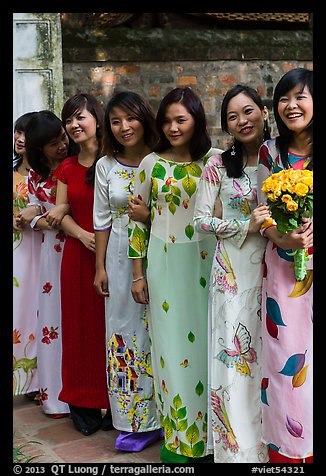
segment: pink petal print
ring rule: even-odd
[[[303,427],[300,422],[297,421],[287,416],[287,420],[286,427],[289,433],[293,436],[297,438],[301,438],[303,439],[302,435],[303,429]]]

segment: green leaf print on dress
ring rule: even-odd
[[[194,227],[190,224],[188,224],[185,228],[185,234],[189,239],[190,240],[191,240],[194,234]]]
[[[166,443],[173,438],[173,442],[167,443],[165,445],[167,449],[175,453],[179,453],[189,457],[200,457],[204,454],[205,446],[203,440],[198,441],[200,436],[200,432],[196,421],[189,425],[188,426],[187,409],[183,404],[182,399],[178,393],[173,399],[173,405],[170,405],[170,417],[167,413],[166,417],[161,419],[162,424],[165,434]],[[203,431],[207,431],[207,415],[205,415],[205,419],[203,423]],[[201,414],[197,416],[197,420],[202,420],[202,415]]]
[[[130,242],[132,246],[130,251],[134,252],[136,258],[142,255],[146,250],[147,235],[146,230],[142,230],[141,228],[136,225]]]
[[[152,177],[158,178],[159,179],[164,180],[166,174],[166,170],[158,161],[154,166],[152,172]]]
[[[197,186],[196,181],[191,177],[187,176],[182,180],[182,184],[185,191],[189,196],[190,197],[195,193]]]
[[[165,300],[162,305],[163,310],[167,313],[169,309],[169,305],[167,301],[166,303],[166,300]]]

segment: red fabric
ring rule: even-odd
[[[270,448],[269,451],[270,463],[291,463],[295,464],[296,463],[313,463],[313,456],[304,459],[295,459],[284,456]]]
[[[62,336],[62,388],[59,399],[72,405],[91,408],[109,408],[106,372],[106,348],[104,299],[97,295],[93,286],[95,270],[95,254],[89,250],[78,240],[68,235],[64,248],[61,269]],[[78,225],[90,232],[94,232],[93,225],[93,208],[94,186],[85,184],[87,168],[79,164],[77,155],[64,160],[57,169],[55,173],[58,179],[67,185],[67,192],[72,216]]]

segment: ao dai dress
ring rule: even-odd
[[[294,273],[293,258],[289,252],[293,251],[280,249],[270,239],[267,245],[264,266],[262,315],[263,321],[262,332],[263,344],[262,367],[262,403],[263,441],[280,454],[289,458],[302,459],[310,456],[313,452],[313,264],[312,249],[308,249],[307,274],[302,282],[296,282]],[[259,156],[258,178],[260,185],[268,176],[281,170],[283,166],[274,140],[269,140],[262,145]],[[291,167],[295,169],[304,169],[309,163],[311,157],[289,153],[288,158]],[[260,201],[266,201],[266,197],[260,192]]]
[[[204,160],[182,163],[169,161],[154,152],[144,158],[139,167],[135,181],[135,196],[140,196],[151,209],[151,219],[150,236],[145,225],[139,222],[132,222],[130,226],[129,251],[129,258],[143,258],[147,256],[147,276],[150,308],[149,323],[156,397],[162,426],[165,434],[165,448],[171,452],[193,458],[206,456],[207,423],[207,312],[209,277],[212,255],[215,245],[214,237],[201,235],[194,230],[193,221],[194,206],[198,183],[204,164]]]
[[[69,408],[67,404],[59,400],[58,396],[62,386],[61,371],[62,343],[61,318],[60,273],[62,254],[65,241],[65,235],[62,231],[54,230],[43,230],[43,241],[41,246],[40,269],[40,279],[37,289],[39,300],[39,308],[37,336],[38,375],[40,394],[40,402],[45,413],[52,414],[69,413]],[[43,180],[36,172],[30,171],[28,180],[29,202],[41,206],[42,212],[49,210],[55,205],[57,181],[55,177],[51,174]],[[38,216],[30,222],[32,227],[37,226]]]
[[[37,369],[37,329],[38,297],[40,259],[42,232],[35,232],[27,225],[23,231],[13,231],[13,394],[18,395],[39,391]],[[21,175],[18,171],[13,171],[13,211],[15,215],[28,206],[28,176]]]
[[[96,292],[93,285],[95,270],[95,253],[87,248],[80,240],[68,234],[66,238],[61,267],[61,301],[62,323],[62,388],[58,398],[70,405],[78,407],[96,409],[107,409],[109,404],[107,392],[105,340],[105,317],[104,300]],[[55,176],[66,186],[71,215],[75,223],[84,230],[94,234],[93,223],[94,184],[85,182],[88,168],[80,163],[77,155],[66,158],[55,170]]]
[[[194,223],[198,232],[213,236],[217,239],[210,280],[208,327],[209,351],[208,363],[209,373],[209,404],[208,446],[214,449],[214,461],[218,463],[259,463],[268,461],[267,448],[261,441],[261,409],[260,394],[261,372],[261,299],[262,259],[266,241],[259,233],[248,234],[249,221],[252,209],[257,206],[257,167],[246,167],[241,178],[228,178],[220,156],[210,157],[205,167],[199,184],[194,215]],[[222,218],[214,217],[214,205],[218,196],[222,205]]]
[[[108,387],[110,404],[114,427],[120,431],[141,433],[159,429],[160,425],[157,413],[155,399],[148,327],[148,307],[134,302],[131,292],[132,280],[132,264],[128,257],[128,200],[133,196],[134,180],[137,171],[137,167],[125,165],[112,158],[105,156],[96,163],[96,172],[94,202],[94,228],[96,232],[111,229],[106,254],[106,269],[108,277],[108,288],[110,296],[105,299],[107,332]]]

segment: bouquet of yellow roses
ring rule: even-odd
[[[301,217],[312,217],[313,211],[313,172],[310,170],[297,170],[290,168],[279,171],[270,176],[262,183],[262,191],[267,197],[267,205],[269,206],[272,216],[276,223],[277,228],[282,234],[295,229],[302,224]],[[306,275],[306,249],[293,250],[294,262],[294,267],[296,280],[300,281],[304,279]]]

